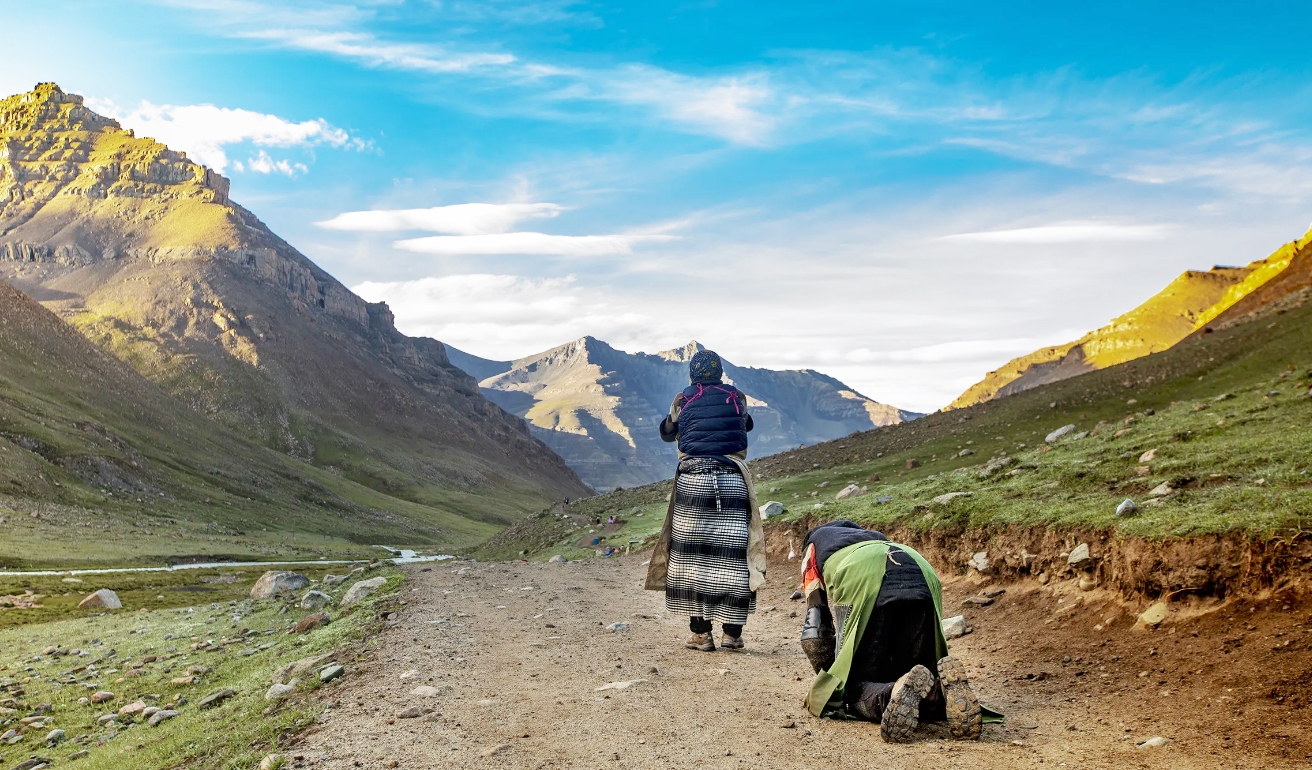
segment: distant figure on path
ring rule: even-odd
[[[910,547],[891,542],[880,532],[867,530],[851,521],[839,520],[815,527],[805,538],[802,572],[807,609],[800,642],[816,674],[807,697],[807,708],[817,716],[840,711],[881,724],[881,736],[888,742],[908,741],[921,720],[946,721],[954,737],[978,739],[983,719],[980,704],[967,681],[963,664],[949,656],[941,625],[941,584],[932,567]]]
[[[666,517],[651,561],[645,587],[649,590],[664,590],[667,611],[689,615],[691,635],[685,647],[714,652],[713,622],[722,623],[721,648],[740,651],[744,646],[742,635],[748,614],[755,612],[756,592],[764,582],[766,565],[763,530],[751,478],[745,463],[752,420],[746,409],[746,396],[723,380],[723,363],[713,351],[699,351],[690,361],[690,385],[674,399],[669,414],[658,427],[663,441],[678,442],[679,461]]]

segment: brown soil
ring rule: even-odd
[[[1268,768],[1312,765],[1308,687],[1312,682],[1312,622],[1307,601],[1292,589],[1254,601],[1186,599],[1160,629],[1137,629],[1117,595],[1100,589],[1080,593],[1073,579],[1042,586],[1032,579],[1010,583],[992,606],[965,610],[975,632],[952,643],[952,652],[966,662],[984,701],[1008,715],[1006,725],[987,725],[980,743],[953,742],[939,725],[926,727],[913,745],[887,746],[870,723],[815,719],[800,705],[811,674],[797,641],[800,604],[789,600],[797,564],[777,559],[746,633],[747,652],[699,653],[683,649],[687,620],[665,613],[661,595],[640,590],[644,556],[563,564],[458,563],[414,570],[395,609],[399,614],[340,682],[315,694],[332,708],[287,751],[295,766],[323,768],[554,767],[726,768],[743,767],[1019,767]],[[944,604],[951,614],[984,585],[985,578],[948,576]],[[1165,748],[1138,750],[1135,745],[1158,734],[1172,740]],[[395,715],[411,705],[431,712],[413,719]],[[626,689],[597,690],[610,682],[645,680]],[[419,684],[440,689],[436,697],[409,694]],[[629,624],[623,631],[606,630],[615,621]]]

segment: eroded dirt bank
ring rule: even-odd
[[[773,558],[770,580],[746,633],[746,653],[684,651],[686,620],[665,613],[660,595],[640,590],[645,555],[625,558],[566,564],[485,563],[414,567],[391,627],[368,643],[364,659],[348,667],[348,677],[314,695],[334,706],[287,751],[295,766],[323,768],[570,767],[713,768],[930,767],[1028,767],[1261,768],[1310,766],[1312,757],[1306,694],[1312,686],[1312,627],[1305,598],[1294,589],[1264,595],[1260,601],[1195,599],[1156,630],[1133,629],[1134,614],[1117,593],[1100,588],[1081,592],[1073,581],[994,583],[1007,589],[992,605],[964,610],[975,630],[951,646],[967,663],[983,699],[1009,716],[1005,726],[989,725],[979,744],[955,742],[934,728],[910,746],[884,745],[872,724],[812,719],[800,704],[811,674],[797,642],[799,604],[790,601],[796,564]],[[946,609],[954,613],[991,578],[949,576]],[[1164,749],[1140,750],[1135,745],[1158,734],[1172,740]],[[636,681],[625,689],[598,690],[611,683]],[[412,706],[417,718],[397,717]]]

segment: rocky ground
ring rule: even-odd
[[[666,614],[660,595],[641,590],[644,556],[637,556],[566,564],[470,563],[414,568],[400,598],[407,603],[344,678],[314,694],[330,708],[285,751],[289,766],[324,768],[547,767],[942,767],[962,763],[985,767],[1294,767],[1312,764],[1306,689],[1312,678],[1312,619],[1299,595],[1264,596],[1260,601],[1198,603],[1157,629],[1134,628],[1134,619],[1109,592],[1027,582],[1007,584],[990,605],[965,609],[974,631],[951,645],[968,665],[982,700],[1007,715],[1006,725],[987,725],[980,743],[955,742],[931,725],[912,745],[884,745],[873,724],[813,719],[801,705],[811,674],[797,641],[800,603],[792,601],[794,563],[776,563],[747,632],[745,653],[685,651],[686,619]],[[944,603],[951,612],[989,586],[986,577],[948,578]],[[1160,748],[1137,748],[1158,735],[1171,741]]]

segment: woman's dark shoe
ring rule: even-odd
[[[917,665],[894,683],[890,699],[881,716],[881,736],[884,741],[892,743],[903,743],[910,740],[918,724],[920,701],[928,695],[934,684],[934,676],[922,665]]]
[[[685,645],[688,649],[697,650],[707,652],[711,652],[715,651],[716,647],[713,636],[709,631],[705,633],[695,633],[690,636]]]
[[[727,633],[722,636],[720,644],[720,648],[727,650],[744,650],[745,644],[741,636],[731,636]]]
[[[945,702],[949,729],[954,738],[978,740],[982,730],[982,713],[978,699],[968,682],[964,665],[958,660],[952,657],[944,657],[937,665]]]

